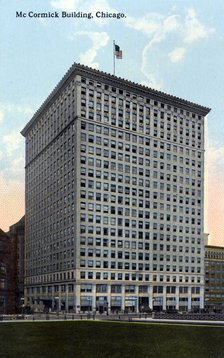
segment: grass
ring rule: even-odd
[[[7,358],[73,358],[146,358],[150,357],[155,358],[224,358],[224,327],[197,326],[177,325],[155,324],[121,323],[89,321],[81,321],[68,322],[64,321],[62,322],[36,322],[4,323],[0,324],[0,358]]]

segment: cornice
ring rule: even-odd
[[[209,245],[205,245],[205,249],[209,250],[213,249],[211,250],[223,250],[224,252],[224,247],[222,246]]]
[[[69,69],[60,81],[49,95],[24,128],[20,133],[25,137],[27,132],[32,125],[45,109],[50,106],[58,92],[63,90],[67,83],[76,75],[85,76],[89,78],[97,81],[101,81],[107,84],[116,86],[122,89],[127,90],[136,94],[146,97],[187,110],[198,114],[202,116],[206,116],[210,112],[210,108],[208,108],[180,98],[136,83],[108,73],[102,71],[96,70],[87,66],[82,65],[78,63],[74,63]]]
[[[79,67],[81,75],[89,76],[91,74],[92,78],[96,80],[103,80],[103,82],[107,82],[111,85],[118,86],[124,89],[146,97],[152,98],[161,102],[175,106],[175,105],[179,108],[183,108],[185,109],[203,116],[207,115],[211,109],[207,107],[202,106],[192,102],[166,93],[161,91],[156,90],[146,86],[138,84],[134,82],[109,74],[105,72],[93,69],[87,66],[82,65],[78,64],[75,66]]]

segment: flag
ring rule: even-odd
[[[119,46],[115,44],[114,45],[114,53],[116,58],[118,59],[122,59],[122,51],[121,51]]]

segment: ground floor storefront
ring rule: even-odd
[[[83,312],[109,313],[126,312],[133,312],[137,313],[155,311],[179,311],[183,312],[188,311],[196,311],[204,308],[204,291],[203,287],[197,286],[151,285],[138,284],[124,284],[76,283],[74,284],[64,284],[41,286],[27,287],[25,291],[25,302],[26,306],[30,306],[34,311],[43,311],[47,312],[52,311],[61,311],[78,313]]]

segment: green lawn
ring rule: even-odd
[[[9,358],[52,358],[96,358],[145,358],[149,357],[156,358],[224,358],[224,327],[195,326],[128,323],[121,323],[89,321],[78,321],[68,322],[64,321],[62,322],[38,322],[0,323],[0,357]]]

